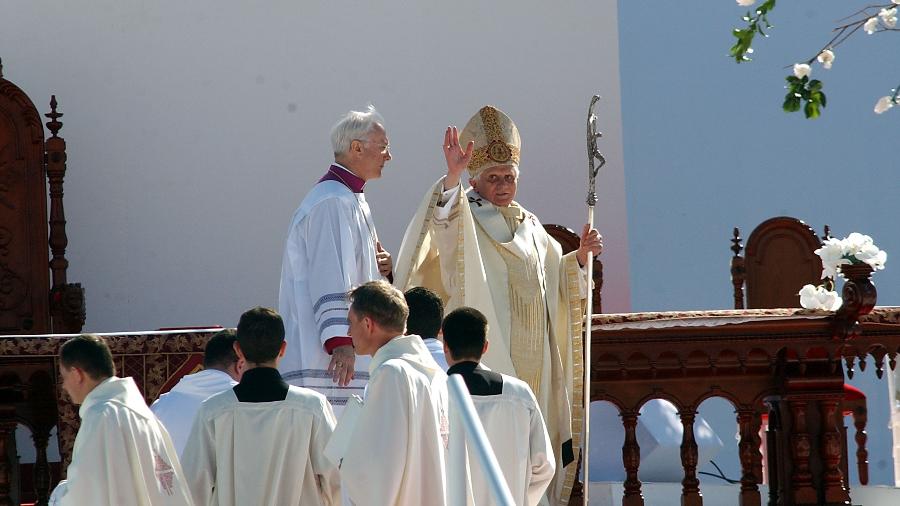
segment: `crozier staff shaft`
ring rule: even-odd
[[[591,357],[591,336],[593,297],[593,253],[588,251],[586,270],[588,284],[588,290],[586,302],[586,311],[584,349],[584,362],[583,415],[584,423],[583,434],[582,467],[584,504],[589,504],[589,481],[590,401],[591,375],[590,371]],[[588,111],[587,126],[587,143],[589,174],[588,183],[588,192],[586,202],[588,209],[588,223],[589,229],[594,229],[594,207],[597,200],[595,188],[597,175],[600,169],[606,162],[604,157],[597,148],[597,141],[602,135],[597,129],[597,117],[593,110],[601,96],[595,94],[591,100]]]

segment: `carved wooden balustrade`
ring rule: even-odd
[[[846,438],[841,413],[845,366],[850,377],[857,361],[863,369],[871,356],[881,378],[885,356],[893,370],[900,347],[900,308],[874,308],[875,294],[866,269],[856,279],[845,283],[845,306],[836,313],[794,309],[773,309],[598,315],[593,318],[591,401],[607,400],[619,408],[625,433],[622,455],[626,476],[623,501],[624,506],[642,505],[639,450],[635,430],[641,406],[650,399],[664,399],[676,405],[684,428],[681,452],[683,473],[681,505],[702,505],[702,497],[697,476],[698,450],[692,430],[698,406],[709,397],[722,397],[734,404],[740,439],[741,484],[738,503],[744,506],[761,505],[762,459],[759,434],[762,414],[768,415],[767,460],[770,505],[849,504],[850,497],[842,461],[842,438]]]

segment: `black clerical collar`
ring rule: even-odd
[[[447,374],[458,374],[462,376],[471,396],[477,396],[500,395],[503,390],[503,380],[500,374],[481,367],[480,363],[472,361],[463,361],[454,365],[447,370]]]
[[[239,402],[263,402],[282,401],[286,399],[288,391],[288,385],[283,380],[279,371],[275,368],[263,367],[257,367],[244,372],[239,384],[234,386],[233,390]]]

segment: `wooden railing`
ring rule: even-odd
[[[623,506],[643,505],[640,478],[640,453],[635,430],[641,406],[650,399],[665,399],[676,406],[683,426],[681,461],[683,472],[681,505],[702,505],[702,496],[697,476],[698,452],[692,428],[699,404],[709,397],[722,397],[734,404],[739,432],[740,484],[738,503],[743,506],[762,505],[758,484],[763,483],[759,433],[763,415],[768,416],[767,463],[770,504],[849,504],[850,493],[846,478],[846,435],[841,414],[844,401],[844,372],[852,376],[856,361],[863,367],[869,358],[873,359],[879,379],[886,364],[893,369],[900,346],[900,308],[874,308],[874,291],[866,273],[848,282],[844,292],[845,304],[837,313],[794,309],[637,313],[593,317],[591,401],[609,401],[619,409],[625,433],[622,456],[625,474]],[[855,439],[865,444],[862,426]]]
[[[0,506],[12,505],[11,474],[5,441],[20,422],[31,428],[36,451],[36,463],[34,467],[34,498],[37,504],[47,504],[49,492],[61,476],[51,476],[47,456],[48,439],[53,427],[58,426],[59,447],[62,460],[61,470],[66,470],[79,424],[76,408],[59,387],[58,360],[59,346],[72,335],[0,336]],[[132,376],[149,404],[174,384],[181,377],[198,369],[202,361],[202,354],[209,337],[219,329],[138,333],[102,334],[113,354],[119,376]],[[21,491],[30,497],[29,491]]]

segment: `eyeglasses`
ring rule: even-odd
[[[379,143],[381,147],[380,152],[382,154],[386,154],[389,152],[390,148],[390,144],[388,143],[383,144]],[[366,139],[352,139],[365,143],[374,143],[374,141]]]
[[[487,183],[493,185],[499,184],[501,181],[507,184],[511,185],[517,183],[517,176],[512,174],[500,175],[492,174],[485,177],[484,180]]]

